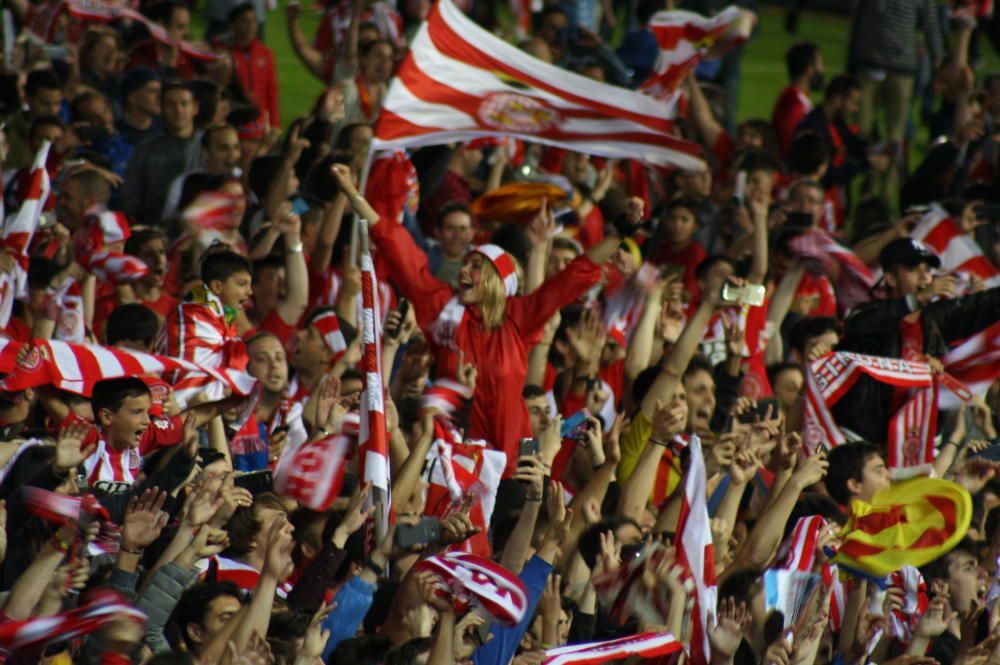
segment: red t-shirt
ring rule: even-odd
[[[812,103],[807,93],[794,86],[787,86],[780,94],[776,102],[772,116],[772,124],[775,130],[780,152],[783,157],[787,158],[796,129],[799,124],[812,108]]]
[[[692,241],[686,248],[673,251],[664,246],[660,250],[656,257],[656,263],[660,265],[667,264],[683,267],[683,281],[685,288],[693,295],[693,300],[699,300],[700,296],[695,275],[696,268],[708,255],[705,249],[696,241]]]

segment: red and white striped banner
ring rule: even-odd
[[[182,409],[196,398],[200,402],[218,401],[230,394],[249,397],[256,393],[257,381],[248,374],[237,370],[208,368],[183,360],[122,349],[96,345],[34,340],[30,349],[0,382],[0,390],[16,392],[42,385],[52,385],[59,389],[88,396],[96,382],[105,379],[133,376],[177,374],[173,383],[175,398]]]
[[[708,638],[709,616],[714,615],[717,605],[717,591],[712,537],[706,499],[706,470],[700,440],[697,435],[691,435],[689,444],[690,462],[684,483],[684,491],[676,528],[677,537],[676,548],[678,562],[690,572],[695,585],[695,605],[692,614],[690,657],[693,665],[706,665],[712,660]]]
[[[218,60],[222,56],[185,40],[176,43],[171,40],[163,27],[139,12],[128,7],[101,0],[67,0],[66,5],[71,16],[84,20],[103,23],[108,23],[120,20],[130,20],[144,25],[155,40],[164,44],[176,45],[180,51],[187,56],[197,60],[208,61]]]
[[[13,272],[0,272],[0,328],[5,328],[9,323],[15,298],[26,298],[27,292],[28,248],[35,233],[51,189],[46,165],[51,143],[45,140],[36,155],[32,166],[28,189],[18,213],[8,223],[4,220],[0,220],[3,225],[0,247],[12,254],[17,259]]]
[[[362,351],[361,366],[364,382],[360,403],[361,413],[359,443],[359,476],[363,482],[371,482],[373,489],[369,502],[382,502],[381,534],[386,533],[391,519],[391,491],[388,439],[385,415],[381,344],[382,322],[378,298],[378,284],[367,238],[367,225],[362,224],[360,231],[365,236],[360,257],[362,306],[361,319]]]
[[[204,298],[204,302],[192,301],[181,302],[168,315],[157,343],[157,350],[167,356],[186,360],[205,367],[245,369],[248,359],[246,346],[233,323],[227,322],[221,301],[205,287],[200,287],[200,298]]]
[[[967,339],[951,349],[942,359],[948,374],[966,386],[970,393],[984,397],[995,379],[1000,378],[1000,320],[988,328]],[[955,408],[963,401],[968,401],[968,396],[953,390],[951,382],[944,382],[941,386],[949,390],[942,391],[939,406],[943,408]]]
[[[753,13],[735,6],[730,6],[710,17],[684,10],[660,11],[653,15],[648,26],[656,39],[659,49],[654,69],[649,78],[640,86],[640,90],[659,99],[666,99],[674,93],[686,76],[692,72],[703,59],[719,57],[729,50],[743,43],[748,39],[754,23]]]
[[[973,275],[982,280],[991,287],[1000,285],[1000,273],[972,238],[962,231],[958,223],[940,206],[934,205],[923,217],[911,232],[911,236],[925,245],[941,258],[941,269],[947,272]]]
[[[338,496],[342,487],[346,463],[351,454],[353,443],[350,438],[342,435],[336,435],[317,440],[306,442],[290,453],[281,456],[274,475],[274,488],[277,493],[294,499],[304,506],[316,511],[326,511]]]
[[[649,659],[678,654],[684,646],[668,632],[659,633],[647,632],[608,641],[569,645],[546,650],[543,665],[595,665],[606,662],[625,659],[634,656],[644,659]]]
[[[389,91],[375,129],[372,150],[385,150],[502,135],[612,158],[637,159],[654,164],[693,169],[701,166],[699,146],[676,137],[671,106],[641,93],[599,82],[544,62],[489,33],[464,15],[451,0],[439,0],[417,33]]]

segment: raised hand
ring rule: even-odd
[[[656,407],[653,415],[651,440],[655,440],[663,442],[668,442],[684,431],[687,421],[688,411],[686,403],[676,396],[665,405],[657,399]]]
[[[133,552],[143,549],[156,540],[167,523],[169,516],[162,508],[168,496],[168,492],[155,489],[147,489],[143,494],[130,500],[126,512],[122,528],[121,546],[123,550]]]
[[[477,380],[477,369],[474,364],[465,362],[465,356],[464,352],[460,351],[458,360],[457,377],[458,381],[469,390],[474,392]]]
[[[467,511],[461,511],[452,514],[441,520],[441,542],[448,545],[460,543],[479,533],[482,530],[474,525]]]
[[[546,472],[539,455],[525,455],[518,458],[518,465],[513,478],[521,482],[525,485],[527,499],[538,502],[542,500],[544,492],[544,483]]]
[[[745,603],[737,604],[734,598],[730,597],[719,602],[717,619],[713,621],[709,619],[708,636],[713,655],[725,660],[731,659],[735,654],[750,623],[751,617]]]
[[[348,538],[365,524],[366,520],[375,512],[375,505],[365,507],[366,502],[372,490],[372,482],[367,482],[357,487],[345,511],[343,520],[336,528],[333,535],[333,544],[342,549]]]
[[[330,635],[330,630],[323,628],[323,622],[336,605],[323,603],[312,617],[304,637],[299,657],[304,662],[315,662],[321,657]]]
[[[97,450],[96,442],[83,448],[83,444],[91,430],[91,426],[81,423],[65,428],[61,431],[55,447],[56,448],[52,466],[57,475],[62,475],[81,464]]]
[[[824,451],[818,451],[817,453],[800,462],[790,481],[803,490],[817,483],[825,477],[829,465]]]
[[[280,582],[286,579],[293,569],[292,554],[294,547],[294,541],[292,535],[294,529],[285,516],[281,515],[273,522],[268,537],[266,554],[263,573]]]

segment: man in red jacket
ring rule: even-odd
[[[243,89],[273,127],[280,127],[279,95],[275,64],[273,52],[257,38],[258,20],[254,6],[251,2],[244,2],[233,9],[228,16],[232,35],[231,50],[236,75]]]

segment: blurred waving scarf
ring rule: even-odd
[[[149,272],[148,267],[136,257],[108,249],[108,245],[122,243],[132,235],[127,219],[122,213],[108,210],[102,206],[94,206],[87,211],[84,228],[74,235],[75,259],[86,270],[94,274],[97,279],[115,285],[132,283],[146,276]]]
[[[669,633],[656,633],[648,632],[602,642],[569,645],[546,650],[543,665],[595,665],[609,661],[626,659],[637,655],[642,661],[678,654],[684,646]]]
[[[915,478],[894,485],[876,494],[870,504],[857,500],[852,502],[850,518],[842,531],[842,543],[833,561],[845,570],[858,573],[879,581],[908,565],[918,567],[936,559],[950,551],[965,535],[970,525],[972,510],[971,497],[965,489],[954,483],[943,479]]]
[[[414,570],[428,570],[438,575],[454,600],[457,608],[463,610],[468,607],[478,606],[494,620],[507,625],[516,625],[524,618],[528,604],[527,593],[523,582],[510,571],[487,558],[468,553],[455,551],[426,558],[415,565]]]
[[[25,298],[27,294],[28,249],[39,224],[40,218],[51,190],[49,176],[45,166],[51,144],[46,140],[36,155],[31,169],[28,190],[20,209],[9,223],[2,219],[3,228],[0,232],[0,246],[13,255],[16,260],[13,271],[0,273],[0,328],[5,328],[9,323],[15,298]]]

